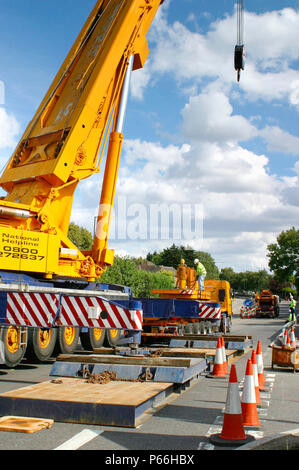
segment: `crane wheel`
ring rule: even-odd
[[[17,366],[22,360],[25,354],[27,345],[27,328],[23,328],[15,326],[9,326],[0,328],[0,340],[2,341],[5,364],[8,368],[13,368]]]
[[[72,354],[77,347],[79,339],[79,328],[77,327],[65,326],[67,327],[58,327],[57,336],[56,346],[54,350],[55,354]]]
[[[52,357],[54,350],[57,338],[57,329],[55,328],[44,329],[34,328],[29,328],[28,335],[28,345],[26,355],[26,357],[34,362],[44,362],[48,360]]]
[[[84,349],[88,351],[92,351],[95,349],[101,348],[103,346],[105,338],[105,329],[95,328],[91,328],[86,332],[80,332],[80,338],[81,344]]]
[[[105,346],[109,347],[113,347],[116,346],[120,338],[121,334],[121,330],[113,329],[106,329],[105,340],[104,342]]]

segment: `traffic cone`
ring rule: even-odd
[[[253,372],[254,380],[254,386],[255,390],[256,402],[257,406],[261,406],[262,404],[260,397],[259,388],[258,378],[257,369],[256,353],[254,349],[252,351],[251,359]]]
[[[223,361],[223,357],[221,339],[222,338],[218,337],[216,351],[215,359],[212,373],[207,375],[207,377],[220,378],[224,378],[225,376],[225,371]]]
[[[244,386],[241,398],[241,405],[243,420],[243,426],[254,427],[260,427],[260,424],[257,412],[257,407],[255,394],[254,379],[253,372],[252,363],[250,359],[248,359],[246,369],[245,377]]]
[[[222,349],[223,361],[223,365],[225,373],[226,374],[230,373],[229,372],[227,362],[226,356],[225,345],[223,337],[221,337]]]
[[[296,348],[296,340],[294,331],[294,327],[291,327],[290,338],[290,344],[291,348]]]
[[[287,347],[287,331],[285,328],[284,332],[282,344],[282,349],[286,349]]]
[[[253,437],[245,434],[243,424],[243,420],[239,394],[237,377],[235,365],[232,365],[230,372],[226,404],[224,413],[224,417],[222,431],[220,434],[214,434],[210,436],[210,440],[213,444],[221,446],[238,446],[243,445],[255,439]]]
[[[257,345],[256,354],[257,367],[259,386],[259,390],[261,391],[265,391],[266,389],[265,384],[264,367],[263,363],[262,350],[261,341],[258,341]]]
[[[290,337],[288,333],[287,334],[287,348],[290,349],[291,347]]]

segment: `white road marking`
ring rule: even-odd
[[[198,448],[198,450],[214,450],[214,445],[206,442],[200,442]]]
[[[64,443],[54,449],[55,450],[76,450],[78,449],[96,437],[100,435],[103,431],[93,430],[89,429],[85,429]]]
[[[256,438],[254,439],[260,439],[264,437],[264,433],[262,431],[248,430],[247,428],[246,433],[247,434],[248,434],[254,437]]]

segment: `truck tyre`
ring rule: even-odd
[[[105,338],[105,329],[94,328],[90,328],[87,332],[80,332],[80,339],[82,347],[87,351],[92,351],[95,349],[101,348],[103,346]]]
[[[23,334],[22,336],[21,328],[16,326],[9,326],[0,328],[0,339],[3,345],[3,350],[5,365],[9,368],[13,368],[17,366],[22,360],[25,354],[27,345],[27,328],[22,328]]]
[[[57,338],[57,329],[55,328],[44,329],[34,328],[28,328],[28,344],[26,353],[26,357],[34,362],[44,362],[49,360],[53,355],[54,350]]]
[[[107,347],[112,347],[116,346],[120,338],[121,334],[121,330],[113,329],[106,329],[104,344]]]
[[[189,324],[184,325],[184,334],[189,335],[193,334],[193,324],[191,323],[187,323]]]
[[[55,354],[72,354],[75,350],[78,344],[79,338],[79,327],[58,327],[56,345],[55,350]]]

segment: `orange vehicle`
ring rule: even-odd
[[[255,299],[256,303],[256,317],[272,317],[270,318],[278,317],[280,312],[279,305],[279,296],[275,295],[269,290],[263,290],[260,294],[256,293]]]

